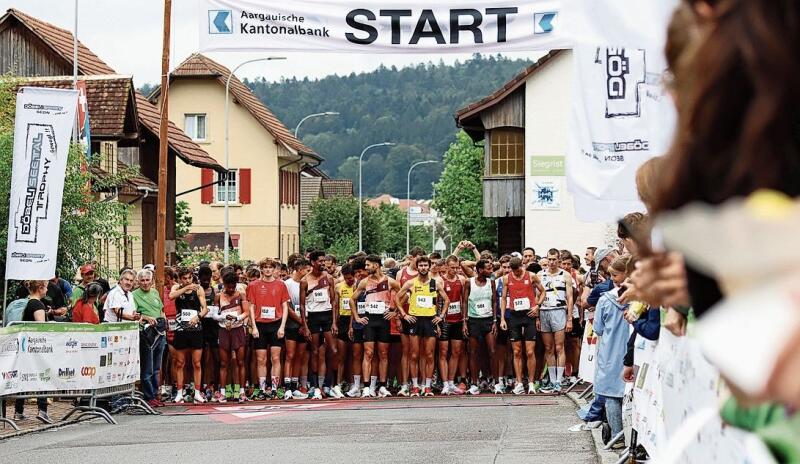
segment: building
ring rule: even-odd
[[[435,222],[438,215],[436,211],[430,208],[430,200],[415,200],[399,199],[387,194],[383,194],[367,201],[367,205],[377,208],[382,204],[390,204],[397,205],[401,211],[410,215],[410,225],[421,225],[429,227]]]
[[[255,260],[265,257],[278,257],[283,260],[300,248],[299,226],[300,180],[299,174],[305,165],[318,165],[322,160],[314,151],[295,138],[291,131],[235,76],[230,79],[229,112],[229,188],[225,188],[225,173],[204,169],[200,172],[184,166],[178,167],[177,196],[189,203],[193,221],[190,233],[200,238],[204,234],[217,234],[224,231],[224,204],[227,196],[229,211],[229,227],[232,246],[237,249],[241,258]],[[169,103],[170,118],[180,122],[185,133],[196,143],[218,160],[225,160],[225,89],[230,70],[202,54],[192,54],[170,74]],[[160,88],[149,97],[156,104],[160,97]]]
[[[512,79],[492,94],[457,111],[455,115],[456,122],[476,143],[483,140],[485,167],[483,174],[483,215],[498,218],[498,245],[501,253],[519,250],[526,246],[532,246],[540,254],[553,247],[579,253],[587,246],[599,246],[605,244],[609,226],[605,224],[580,222],[576,218],[572,197],[567,190],[565,174],[565,159],[571,103],[572,62],[570,50],[556,50],[549,53]]]
[[[124,184],[97,194],[105,199],[131,204],[131,213],[128,223],[119,226],[125,238],[121,247],[99,240],[97,258],[102,267],[108,270],[111,276],[123,266],[140,267],[147,263],[155,263],[156,203],[158,193],[159,111],[149,101],[136,91],[131,76],[120,76],[89,49],[79,42],[78,53],[78,68],[79,80],[85,83],[91,135],[91,152],[101,156],[101,164],[93,168],[96,175],[113,174],[130,166],[139,167],[140,174]],[[45,87],[72,88],[73,56],[73,37],[71,32],[35,18],[15,9],[9,9],[0,19],[0,73],[27,78],[20,84]],[[175,241],[175,218],[176,166],[186,166],[199,174],[199,167],[224,171],[218,163],[171,122],[168,133],[167,227],[167,251],[174,259]]]

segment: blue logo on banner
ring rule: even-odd
[[[232,34],[233,30],[231,10],[208,10],[209,34]]]
[[[552,32],[554,28],[553,25],[553,20],[556,18],[557,14],[556,12],[544,12],[542,13],[534,13],[534,34],[547,34]]]

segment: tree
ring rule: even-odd
[[[484,170],[484,156],[482,148],[474,146],[466,132],[460,131],[444,156],[444,169],[438,183],[435,185],[436,197],[433,208],[441,213],[454,241],[470,240],[480,248],[496,249],[497,219],[483,217],[482,183],[481,175]]]
[[[352,254],[358,250],[358,201],[354,198],[332,198],[330,199],[320,199],[312,202],[309,208],[309,213],[304,226],[302,238],[302,249],[311,248],[328,250],[335,246],[341,249],[340,253]],[[382,225],[375,209],[364,204],[362,208],[363,220],[363,241],[364,251],[370,253],[380,253],[382,229]]]
[[[176,240],[177,244],[176,246],[178,254],[189,252],[189,246],[185,239],[191,228],[192,224],[192,219],[188,202],[186,201],[180,201],[176,203],[176,211],[175,215],[176,219]]]
[[[79,265],[88,261],[95,260],[98,253],[98,242],[104,240],[121,248],[124,244],[123,225],[127,224],[130,206],[120,201],[105,201],[100,197],[113,186],[119,186],[138,172],[138,168],[123,169],[115,175],[98,176],[92,173],[92,169],[85,169],[83,165],[85,161],[83,146],[71,145],[66,168],[57,255],[57,270],[64,276],[72,276]],[[15,80],[3,77],[0,81],[0,198],[6,199],[0,202],[0,223],[8,224],[10,188],[12,170],[15,102]],[[4,273],[7,244],[7,234],[0,234],[0,269]],[[93,156],[93,163],[101,163],[100,156]],[[101,274],[109,271],[101,268]]]

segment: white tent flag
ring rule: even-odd
[[[76,90],[24,87],[17,93],[12,177],[11,181],[6,266],[6,280],[39,279],[44,280],[52,278],[55,272],[65,172],[78,95]]]
[[[666,66],[660,46],[651,48],[613,48],[579,45],[572,50],[575,69],[569,138],[567,148],[568,190],[575,194],[576,211],[580,219],[587,222],[614,221],[626,212],[610,206],[624,205],[633,209],[641,210],[635,183],[635,172],[642,163],[652,157],[664,154],[670,145],[675,121],[675,112],[672,100],[663,88],[661,78]],[[598,202],[609,202],[610,208],[597,208]],[[584,200],[588,202],[587,206],[577,204]]]
[[[370,53],[464,53],[545,50],[570,46],[560,25],[561,0],[443,0],[436,2],[417,0],[386,0],[378,3],[360,0],[199,0],[200,51],[240,51],[269,50],[279,52],[296,51]]]

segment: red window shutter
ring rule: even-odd
[[[251,204],[251,169],[239,169],[240,182],[239,195],[239,200],[241,204]]]
[[[293,186],[293,204],[296,205],[299,203],[299,173],[295,173],[293,176],[294,185]]]
[[[214,180],[214,170],[206,168],[201,168],[201,185],[206,185],[211,184]],[[201,204],[211,204],[213,200],[213,186],[209,186],[201,189]]]

